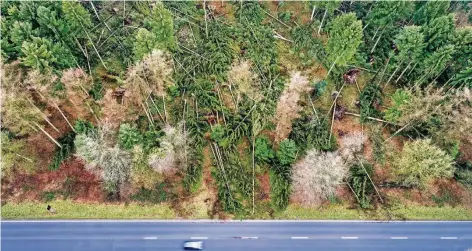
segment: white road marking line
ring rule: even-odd
[[[143,239],[150,240],[154,240],[159,238],[156,237],[143,237]]]
[[[391,237],[391,239],[408,239],[408,237]]]
[[[291,237],[291,239],[308,239],[308,237]]]
[[[208,237],[191,237],[191,239],[208,239]]]
[[[258,239],[258,237],[241,237],[241,239]]]
[[[440,239],[450,240],[455,239],[459,239],[456,237],[440,237]]]
[[[358,237],[340,237],[343,239],[358,239]]]

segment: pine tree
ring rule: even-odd
[[[289,139],[285,139],[280,143],[279,148],[276,153],[278,159],[281,165],[285,166],[289,166],[295,162],[298,150],[296,144],[293,140]]]
[[[319,34],[323,25],[325,19],[327,15],[332,15],[336,9],[340,7],[341,1],[339,0],[331,0],[333,1],[322,2],[318,2],[314,4],[321,9],[324,9],[324,13],[318,30],[318,34]]]
[[[354,13],[351,13],[338,16],[331,22],[329,29],[329,34],[330,38],[327,45],[328,61],[329,62],[334,65],[334,64],[344,66],[352,59],[362,41],[362,25],[361,21],[357,19]]]
[[[62,9],[65,21],[65,22],[69,27],[72,34],[76,37],[81,38],[85,37],[84,29],[91,29],[93,25],[91,15],[79,2],[75,1],[63,1],[62,4]]]
[[[12,26],[9,34],[10,40],[13,44],[16,51],[20,52],[23,41],[26,41],[31,39],[31,37],[38,36],[37,31],[33,29],[31,23],[27,22],[23,22],[15,21]]]
[[[150,18],[148,22],[149,24],[150,30],[155,36],[158,48],[165,49],[172,49],[175,47],[174,28],[174,24],[171,12],[165,8],[162,3],[158,2],[154,7]]]
[[[439,17],[432,20],[429,23],[422,27],[422,33],[424,34],[427,47],[426,47],[428,51],[433,51],[438,48],[449,43],[452,36],[454,32],[455,25],[454,24],[454,17],[453,13],[448,15]]]
[[[368,21],[369,25],[371,25],[376,28],[383,29],[389,29],[389,27],[394,25],[397,21],[406,20],[410,16],[413,11],[413,2],[409,1],[380,1],[376,2],[372,10],[368,16]]]
[[[467,66],[471,66],[469,61],[472,57],[472,27],[464,27],[455,29],[452,40],[456,50],[453,57],[455,62],[455,69],[460,69]]]
[[[444,70],[448,65],[449,61],[450,62],[455,51],[454,45],[449,44],[442,47],[438,49],[428,56],[424,61],[421,68],[422,70],[422,74],[421,78],[417,80],[420,83],[427,83],[429,80],[437,78]]]
[[[52,44],[50,40],[43,38],[33,37],[31,42],[27,41],[23,42],[21,50],[24,55],[20,60],[25,65],[41,71],[49,70],[51,68],[51,64],[57,62],[57,58],[53,55],[52,50]]]
[[[150,53],[156,48],[158,47],[159,43],[155,35],[146,29],[144,28],[139,28],[137,32],[136,38],[133,49],[134,59],[137,61],[141,60],[145,56]]]
[[[457,72],[453,78],[453,81],[451,81],[451,85],[458,87],[463,87],[472,88],[472,67],[469,67],[463,70],[458,73]]]
[[[450,5],[450,1],[432,0],[434,1],[418,2],[417,5],[417,11],[416,11],[413,19],[414,19],[415,24],[421,25],[429,23],[432,20],[446,14],[448,9]]]
[[[403,61],[407,62],[411,60],[414,64],[423,57],[423,51],[426,46],[424,42],[424,36],[421,31],[421,27],[415,26],[405,26],[399,33],[396,37],[394,41],[397,47],[399,52],[397,56],[395,57],[398,62]]]

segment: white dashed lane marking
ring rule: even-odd
[[[191,237],[191,239],[199,240],[204,239],[208,239],[208,237]]]
[[[291,237],[291,239],[308,239],[308,237]]]
[[[400,240],[404,239],[408,239],[408,237],[391,237],[391,239],[396,239]]]
[[[150,240],[154,240],[159,238],[156,237],[143,237],[143,239]]]
[[[358,237],[351,237],[347,236],[349,237],[340,237],[343,239],[358,239]]]
[[[454,240],[458,238],[456,237],[442,237],[439,239],[449,240],[453,240],[454,238]]]

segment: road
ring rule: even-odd
[[[180,250],[183,241],[193,239],[203,239],[205,251],[268,250],[324,250],[331,251],[342,250],[371,251],[406,250],[437,250],[472,251],[472,221],[466,222],[387,222],[339,221],[177,221],[1,221],[1,251],[23,250],[46,251],[128,251],[163,250],[167,251]]]

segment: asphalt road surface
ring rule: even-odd
[[[378,251],[401,250],[423,251],[437,250],[472,251],[472,221],[466,222],[387,222],[333,221],[218,221],[1,221],[1,251],[21,250],[44,251],[136,251],[153,250],[166,251],[181,250],[182,244],[185,240],[200,239],[204,241],[204,251],[289,250],[321,250],[334,251],[339,250]]]

